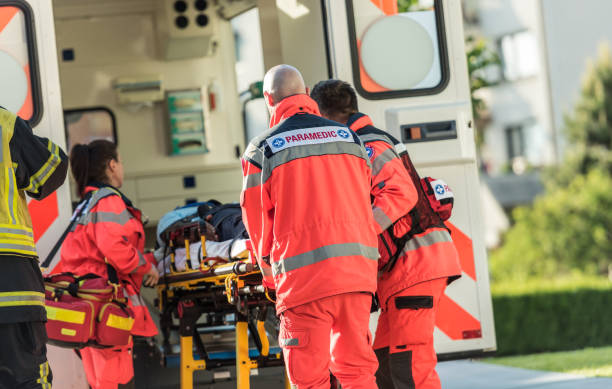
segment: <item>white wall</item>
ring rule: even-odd
[[[612,25],[609,18],[612,13],[612,1],[606,0],[542,0],[542,7],[546,38],[546,48],[550,64],[549,74],[554,114],[554,121],[558,131],[563,128],[563,113],[570,113],[580,93],[582,78],[587,68],[587,64],[597,56],[598,47],[603,44],[609,46],[612,42]]]
[[[485,132],[485,144],[483,148],[483,159],[491,169],[491,173],[499,173],[508,162],[507,146],[505,129],[509,126],[534,119],[538,125],[525,134],[529,162],[534,165],[549,164],[555,162],[554,133],[554,126],[551,119],[551,110],[548,86],[544,37],[538,1],[528,0],[478,0],[478,32],[486,38],[491,48],[496,49],[497,41],[503,36],[523,31],[530,31],[538,42],[534,60],[538,63],[537,71],[531,76],[513,81],[503,81],[497,86],[479,91],[479,96],[484,99],[490,111],[492,120]],[[519,56],[526,54],[519,52]]]

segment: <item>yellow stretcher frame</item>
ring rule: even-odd
[[[196,295],[203,285],[225,286],[225,294],[230,305],[237,303],[234,298],[235,291],[239,289],[248,293],[266,293],[262,286],[245,286],[244,277],[261,274],[258,267],[250,262],[245,251],[239,261],[208,266],[201,265],[199,269],[192,269],[187,266],[185,271],[177,271],[172,257],[171,271],[166,280],[162,276],[157,287],[159,302],[158,308],[162,313],[164,301],[164,292],[166,298],[174,298],[178,289],[188,296],[191,292]],[[249,389],[251,370],[261,367],[259,361],[250,357],[249,352],[248,317],[241,313],[239,307],[236,305],[235,341],[237,389]],[[196,360],[193,353],[194,345],[193,336],[180,333],[180,389],[193,389],[193,373],[198,370],[207,370],[208,366],[205,360]],[[260,358],[271,358],[282,361],[282,354],[269,355],[270,343],[264,328],[264,320],[257,320],[256,327],[261,343],[261,349]],[[285,388],[291,388],[291,385],[285,371]],[[186,332],[193,330],[187,327]],[[190,262],[189,257],[186,262]],[[180,323],[182,328],[184,323]]]

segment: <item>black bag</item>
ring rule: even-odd
[[[198,207],[198,213],[201,218],[210,222],[215,229],[220,241],[242,239],[248,239],[248,234],[242,220],[242,214],[240,205],[237,203],[232,203],[222,204],[214,200],[209,200],[208,202]],[[209,221],[208,219],[209,215],[213,217]],[[208,204],[218,204],[216,205],[210,205]]]

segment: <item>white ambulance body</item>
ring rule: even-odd
[[[337,78],[354,84],[358,92],[360,110],[370,115],[377,127],[384,129],[405,143],[421,175],[444,179],[455,193],[455,204],[450,226],[461,257],[463,276],[446,289],[435,331],[435,347],[442,359],[472,356],[496,349],[486,256],[480,210],[478,173],[464,43],[460,0],[420,0],[410,10],[398,9],[397,1],[371,0],[52,0],[0,0],[0,104],[31,120],[35,131],[65,148],[68,128],[71,144],[95,136],[117,139],[127,174],[122,190],[150,217],[153,226],[164,213],[187,202],[208,200],[237,201],[241,187],[240,156],[246,144],[245,134],[253,135],[264,130],[262,101],[247,108],[249,118],[243,122],[242,111],[248,106],[238,93],[237,74],[288,62],[301,70],[309,87],[322,79]],[[68,223],[71,212],[71,195],[68,183],[43,202],[29,201],[39,252],[43,259]],[[264,64],[238,58],[231,18],[254,8],[259,12],[252,18],[233,19],[254,21],[259,26],[237,26],[255,32],[249,36]],[[76,359],[69,352],[52,349],[52,359],[60,353],[71,374],[54,367],[61,387],[81,388],[84,381]],[[259,116],[259,127],[244,129],[244,122],[255,123]]]

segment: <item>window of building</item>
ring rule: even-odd
[[[79,144],[88,144],[95,140],[102,139],[117,143],[116,128],[116,123],[114,115],[108,108],[102,107],[89,108],[69,110],[64,111],[64,116],[67,140],[67,150],[71,150],[72,146]]]
[[[524,127],[521,123],[516,125],[508,126],[505,130],[508,160],[511,161],[515,158],[521,156],[525,156],[525,140]]]
[[[534,34],[530,31],[521,31],[521,32],[505,35],[499,41],[500,50],[503,69],[503,75],[506,80],[513,81],[533,76],[537,74],[540,66],[539,59],[537,42]]]
[[[0,106],[12,111],[35,126],[41,118],[42,110],[35,39],[32,12],[27,3],[20,1],[4,1],[0,7],[0,86]]]
[[[448,65],[441,0],[347,0],[347,4],[354,83],[359,93],[368,99],[377,99],[434,94],[443,90],[448,81]]]

